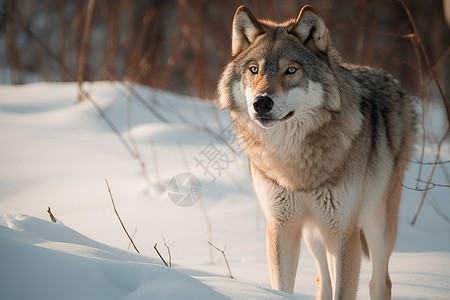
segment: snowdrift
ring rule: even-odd
[[[61,224],[55,224],[35,218],[22,215],[3,215],[0,219],[0,242],[2,252],[0,259],[2,270],[0,277],[0,299],[150,299],[289,299],[287,295],[245,284],[236,284],[240,291],[233,290],[233,283],[228,279],[207,275],[192,277],[174,269],[163,266],[155,259],[121,250],[96,242]],[[207,283],[202,284],[203,278]]]
[[[253,193],[245,159],[239,151],[231,132],[227,115],[208,102],[125,83],[98,82],[84,85],[90,99],[78,104],[76,83],[59,84],[39,83],[20,86],[0,86],[0,299],[304,299],[315,299],[315,264],[306,247],[302,247],[294,297],[271,290],[265,254],[265,225]],[[450,214],[449,189],[437,187],[431,189],[415,227],[409,226],[420,194],[405,188],[401,207],[398,239],[390,264],[394,299],[448,299],[450,292],[450,226],[444,217]],[[198,200],[195,204],[183,207],[173,203],[167,191],[169,182],[182,173],[194,174],[200,183],[195,189]],[[368,299],[371,266],[369,261],[363,261],[357,299]],[[105,179],[109,182],[118,212],[141,253],[135,254],[113,210]],[[164,266],[153,248],[156,243],[163,256],[167,257],[164,240],[170,249],[173,267]],[[404,185],[415,186],[419,166],[412,163]],[[439,165],[434,181],[445,184],[449,164]],[[222,254],[209,245],[209,240],[225,252],[234,279],[230,279]],[[431,128],[438,130],[442,125],[441,110],[433,113]],[[450,160],[450,149],[445,145],[440,156],[443,161]],[[59,223],[48,222],[47,207],[51,208]],[[192,187],[180,186],[178,193],[187,195],[193,191]],[[432,160],[433,144],[425,147],[427,160]]]

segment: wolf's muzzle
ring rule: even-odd
[[[259,114],[265,114],[269,112],[270,112],[273,107],[274,103],[272,99],[268,96],[264,95],[260,95],[255,98],[255,102],[253,103],[253,107],[255,111]]]

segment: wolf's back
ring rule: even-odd
[[[397,160],[401,157],[409,159],[413,150],[416,134],[416,130],[417,116],[415,111],[413,99],[404,92],[397,80],[387,73],[367,67],[355,66],[350,69],[354,81],[359,85],[360,93],[360,108],[365,120],[364,125],[371,135],[371,148],[376,151],[380,147],[382,143],[386,142],[391,154]]]

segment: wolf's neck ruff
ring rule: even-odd
[[[358,133],[358,128],[352,128],[346,124],[341,127],[335,125],[343,122],[336,122],[338,118],[337,113],[329,112],[323,112],[319,115],[303,122],[295,120],[288,121],[273,128],[264,129],[258,126],[248,118],[243,118],[237,113],[230,112],[230,116],[234,120],[235,132],[241,147],[248,158],[250,164],[264,175],[282,187],[289,190],[310,191],[315,190],[324,185],[333,185],[340,173],[343,162],[348,159],[348,150],[353,140]]]

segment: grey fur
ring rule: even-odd
[[[414,146],[416,126],[416,116],[411,99],[404,92],[397,81],[385,72],[366,67],[343,64],[332,43],[322,19],[309,5],[302,9],[297,19],[280,24],[265,20],[256,20],[247,8],[238,8],[234,22],[255,35],[240,42],[238,29],[234,28],[233,43],[237,42],[233,58],[226,67],[218,86],[219,107],[229,110],[236,136],[248,158],[256,193],[262,204],[268,226],[268,253],[273,287],[292,293],[298,256],[300,235],[306,236],[310,248],[318,261],[319,277],[318,298],[351,299],[355,297],[359,267],[361,248],[369,249],[374,265],[371,287],[372,299],[390,298],[390,280],[387,271],[387,263],[395,241],[402,178]],[[261,117],[251,109],[252,98],[261,93],[273,97],[275,111]],[[283,74],[285,66],[293,66],[299,69],[294,75]],[[285,100],[282,95],[298,95],[304,95],[305,99]],[[257,66],[258,74],[248,73],[251,65]],[[380,221],[380,234],[373,225]],[[331,263],[329,259],[335,255],[337,262]],[[339,275],[333,275],[333,267]]]

